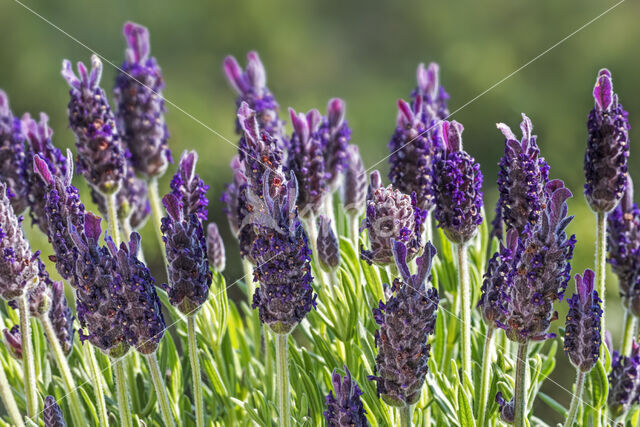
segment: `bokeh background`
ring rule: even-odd
[[[354,143],[359,144],[366,166],[374,165],[388,154],[386,145],[394,128],[397,98],[406,98],[415,85],[415,69],[419,62],[439,61],[442,83],[451,96],[449,105],[455,119],[464,124],[464,147],[481,162],[485,179],[485,204],[491,221],[496,198],[497,163],[502,153],[504,140],[494,123],[505,122],[517,130],[521,111],[531,116],[542,152],[551,166],[551,177],[563,179],[576,195],[568,206],[576,217],[569,229],[578,238],[573,273],[593,265],[595,219],[584,202],[582,162],[586,137],[585,118],[593,104],[591,93],[597,71],[604,66],[612,69],[615,89],[630,115],[632,149],[630,168],[632,172],[640,165],[640,156],[633,147],[640,108],[640,58],[636,52],[640,41],[640,4],[627,0],[501,83],[497,83],[617,3],[609,0],[467,1],[270,1],[134,1],[128,0],[88,1],[0,0],[0,86],[9,94],[14,114],[48,112],[57,146],[73,148],[74,138],[67,126],[68,85],[60,76],[61,59],[89,61],[91,49],[118,65],[123,59],[124,40],[121,31],[124,21],[133,20],[149,27],[152,37],[152,53],[162,66],[166,82],[165,97],[188,114],[170,106],[167,119],[171,135],[170,145],[177,159],[184,149],[196,149],[200,155],[199,172],[210,186],[210,219],[219,223],[226,239],[228,254],[227,282],[232,283],[242,276],[237,247],[229,232],[219,199],[230,174],[228,162],[236,151],[234,128],[234,92],[227,86],[220,67],[226,54],[235,54],[243,65],[247,50],[258,50],[267,68],[269,85],[283,109],[292,105],[296,110],[325,109],[328,98],[336,96],[346,99]],[[560,353],[556,371],[543,390],[568,406],[574,371]],[[618,344],[622,322],[616,279],[608,274],[608,326]],[[155,237],[144,238],[147,260],[160,260]],[[105,63],[103,86],[110,92],[117,70]],[[559,420],[539,401],[535,415],[552,422]],[[28,232],[41,248],[48,250],[42,235],[34,229]],[[157,278],[163,279],[161,264],[153,265]],[[175,165],[160,183],[165,190]],[[55,28],[52,24],[79,40],[86,48]],[[375,166],[387,174],[386,160]],[[83,194],[88,195],[81,179],[76,180]],[[149,222],[142,235],[152,233]],[[46,22],[23,6],[51,21]]]

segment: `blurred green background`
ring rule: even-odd
[[[167,119],[171,135],[170,145],[177,159],[184,149],[196,149],[200,155],[199,172],[210,186],[210,219],[220,224],[227,242],[228,260],[227,279],[230,284],[242,276],[237,247],[230,235],[219,198],[230,175],[228,163],[237,148],[196,121],[200,121],[234,143],[234,92],[227,86],[220,68],[225,54],[235,54],[244,66],[246,51],[257,49],[266,65],[269,85],[281,106],[304,110],[317,107],[324,111],[328,98],[338,96],[347,100],[348,118],[367,167],[386,157],[386,145],[394,128],[397,97],[406,98],[415,85],[415,69],[419,62],[439,61],[442,83],[451,96],[451,112],[474,100],[452,116],[465,125],[464,140],[466,149],[482,164],[485,181],[485,204],[491,221],[496,198],[495,179],[504,141],[494,123],[505,122],[517,130],[521,111],[532,117],[541,150],[551,166],[551,177],[563,179],[575,194],[569,209],[576,217],[569,230],[578,236],[573,273],[593,265],[594,218],[584,202],[582,162],[586,137],[585,120],[593,104],[591,92],[598,69],[606,66],[612,70],[615,88],[629,113],[633,128],[640,105],[638,72],[640,65],[637,47],[640,43],[640,3],[626,1],[498,85],[501,80],[618,2],[597,0],[479,1],[271,1],[115,1],[23,0],[25,5],[117,65],[123,60],[122,24],[129,19],[150,27],[153,53],[163,68],[166,84],[165,97],[189,114],[169,106]],[[0,86],[9,94],[14,114],[46,112],[50,115],[56,145],[71,148],[75,139],[66,125],[67,85],[60,75],[61,59],[89,61],[90,51],[13,0],[1,0],[0,5]],[[574,373],[561,353],[555,374],[544,390],[568,406]],[[622,318],[615,278],[609,273],[607,324],[618,344]],[[160,260],[154,236],[144,240],[148,260]],[[106,64],[102,84],[110,93],[116,72]],[[559,421],[539,402],[535,414],[550,421]],[[632,148],[631,173],[640,165],[640,156]],[[36,229],[29,232],[43,250],[46,242]],[[152,265],[159,281],[164,277],[160,262]],[[173,167],[160,184],[166,191]],[[88,194],[81,179],[76,180],[88,203]],[[376,167],[387,173],[385,160]],[[152,234],[149,222],[143,233]],[[638,131],[631,129],[631,142]],[[559,318],[564,318],[563,302]]]

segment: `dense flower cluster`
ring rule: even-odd
[[[438,136],[444,148],[441,159],[436,162],[435,173],[435,193],[436,197],[435,218],[447,237],[454,243],[463,244],[467,242],[475,235],[477,228],[482,222],[482,194],[481,190],[483,179],[479,164],[468,154],[462,149],[462,136],[463,126],[455,121],[443,121],[438,132]]]
[[[339,373],[334,369],[331,380],[333,388],[326,397],[326,404],[327,408],[324,414],[328,427],[365,427],[369,426],[366,416],[366,412],[360,399],[362,392],[345,365],[345,376],[341,377]]]
[[[20,121],[13,114],[9,106],[9,100],[5,92],[0,89],[0,178],[7,186],[12,207],[17,215],[23,214],[28,205],[27,165],[24,140],[25,138],[21,130]]]
[[[209,188],[195,171],[198,158],[196,151],[185,151],[180,160],[177,171],[171,181],[170,185],[173,195],[180,199],[183,207],[185,216],[192,214],[196,214],[201,221],[205,221],[207,217],[209,200],[205,196]]]
[[[605,68],[599,71],[593,93],[595,105],[589,114],[587,124],[589,134],[584,161],[585,176],[586,180],[585,189],[585,196],[591,208],[596,212],[608,212],[613,209],[622,197],[626,181],[627,161],[629,154],[629,129],[628,114],[619,102],[618,97],[613,91],[611,72]]]
[[[613,352],[612,367],[609,377],[609,384],[610,382],[608,401],[609,408],[613,417],[617,417],[622,414],[626,413],[632,405],[639,403],[640,399],[640,346],[634,341],[632,345],[632,349],[630,355],[623,355],[616,351]]]
[[[401,279],[394,279],[391,289],[394,294],[385,302],[379,301],[379,307],[373,310],[374,317],[380,328],[376,333],[375,338],[378,354],[376,358],[375,374],[369,378],[376,381],[378,393],[387,404],[394,406],[411,405],[418,401],[428,368],[427,364],[430,353],[430,346],[427,342],[428,338],[434,331],[439,300],[437,290],[433,287],[426,288],[426,284],[431,281],[432,260],[436,253],[435,248],[428,242],[422,255],[417,260],[417,274],[412,275],[409,269],[407,248],[401,241],[394,241],[394,255],[397,267],[401,275]]]

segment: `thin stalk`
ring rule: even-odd
[[[515,414],[514,423],[515,427],[525,427],[526,423],[526,413],[527,403],[526,399],[527,395],[527,351],[528,343],[519,343],[518,349],[516,367],[515,390],[515,399],[514,403],[515,407]]]
[[[165,426],[175,426],[173,418],[166,388],[162,379],[162,376],[155,352],[150,354],[146,354],[145,357],[149,365],[150,370],[158,401],[160,405],[163,421]]]
[[[124,356],[121,358],[112,360],[112,365],[114,370],[115,376],[117,400],[120,418],[120,420],[122,427],[132,427],[132,418],[129,401],[128,393],[126,387],[126,381],[124,367]]]
[[[481,426],[485,425],[485,419],[488,400],[488,395],[490,386],[491,372],[491,364],[493,349],[493,340],[494,328],[490,326],[486,333],[483,355],[482,368],[481,384],[480,399],[478,409],[479,409],[478,420],[478,425]]]
[[[104,392],[104,387],[98,363],[92,345],[87,344],[82,346],[85,352],[85,356],[88,361],[90,372],[92,385],[93,387],[96,400],[96,405],[99,418],[100,426],[108,427],[109,425]]]
[[[70,399],[70,409],[72,418],[75,425],[82,426],[85,422],[82,406],[76,389],[76,385],[71,372],[67,359],[57,338],[52,323],[47,313],[39,318],[40,319],[49,342],[52,352],[66,388],[67,395]]]
[[[279,416],[279,427],[290,427],[290,411],[289,378],[288,365],[287,346],[288,334],[276,334],[276,361],[277,389]]]
[[[469,277],[468,264],[466,246],[463,244],[457,244],[458,267],[459,281],[459,288],[461,295],[461,335],[462,339],[461,343],[462,363],[463,373],[471,380],[472,371],[471,360],[471,301]]]
[[[18,300],[18,304],[20,320],[20,329],[22,337],[22,352],[24,376],[25,395],[26,399],[28,417],[35,420],[38,412],[38,403],[36,389],[36,382],[34,358],[28,307],[27,296],[25,292]]]
[[[598,212],[596,215],[596,241],[595,268],[597,292],[601,300],[602,315],[601,320],[601,337],[603,343],[605,339],[604,334],[606,330],[605,323],[605,297],[606,291],[605,278],[606,256],[606,213]],[[601,346],[600,357],[602,358],[604,350],[604,346]]]
[[[4,402],[6,410],[12,421],[15,426],[20,427],[24,427],[24,423],[21,416],[15,400],[11,389],[6,376],[4,369],[0,369],[0,393]]]
[[[412,406],[410,405],[406,405],[398,408],[399,416],[400,420],[399,427],[411,427],[412,423]]]
[[[161,199],[159,195],[157,179],[152,177],[148,184],[148,196],[152,210],[152,218],[154,225],[155,231],[159,244],[161,253],[163,257],[165,268],[168,268],[168,262],[166,256],[164,244],[162,239],[161,222],[161,218],[163,217]]]
[[[358,219],[359,219],[357,215],[348,214],[349,222],[349,236],[351,237],[356,254],[360,253],[359,252],[359,228]]]
[[[108,221],[109,231],[112,238],[117,247],[120,245],[121,238],[119,228],[119,224],[117,216],[116,196],[117,192],[109,195],[105,195],[107,201]]]
[[[627,311],[625,311],[625,325],[621,348],[622,354],[630,354],[632,347],[633,340],[636,334],[637,321],[636,317]]]
[[[574,422],[577,411],[580,405],[582,395],[584,386],[585,373],[577,369],[577,376],[576,380],[574,393],[571,402],[570,407],[564,426],[567,427],[572,427]]]
[[[197,345],[195,325],[195,316],[192,315],[187,316],[188,336],[188,345],[193,381],[194,392],[193,392],[195,404],[196,418],[196,423],[197,427],[201,427],[204,426],[204,416],[203,403],[202,386],[200,366],[197,351]]]
[[[432,215],[430,210],[426,218],[424,223],[425,227],[424,237],[426,241],[434,243],[433,242],[433,234],[432,219]]]

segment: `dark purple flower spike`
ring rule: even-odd
[[[415,192],[418,202],[418,206],[427,213],[434,207],[435,195],[433,170],[437,154],[441,151],[440,140],[434,137],[435,129],[431,130],[423,120],[423,98],[418,96],[412,106],[402,100],[398,100],[398,107],[399,111],[396,124],[396,129],[388,145],[391,155],[389,159],[390,165],[389,179],[394,186],[405,194],[411,194]]]
[[[126,58],[116,79],[114,91],[114,97],[117,105],[116,112],[117,123],[123,140],[131,154],[131,162],[136,172],[147,178],[162,176],[173,159],[168,145],[169,134],[165,121],[166,108],[163,95],[164,83],[162,72],[154,57],[150,57],[149,33],[147,28],[132,22],[126,22],[123,31],[127,43]]]
[[[438,121],[446,119],[449,115],[447,104],[449,96],[439,82],[439,64],[432,62],[426,68],[423,63],[419,64],[417,71],[417,88],[411,93],[412,103],[415,104],[420,97],[425,107],[422,111],[423,117],[422,121],[429,127],[437,125]]]
[[[566,320],[564,343],[564,350],[575,367],[583,372],[589,372],[595,365],[599,356],[601,341],[601,320],[603,313],[600,305],[601,301],[596,290],[594,290],[594,281],[595,275],[592,270],[586,269],[583,276],[576,274],[575,278],[577,293],[567,300],[569,309]]]
[[[19,120],[14,116],[10,109],[8,97],[4,91],[0,90],[0,179],[7,185],[12,206],[16,215],[22,214],[26,209],[28,205],[28,193],[27,174],[28,162],[26,158],[25,138],[22,132]]]
[[[603,213],[611,211],[622,198],[626,182],[627,162],[629,154],[629,129],[628,114],[619,102],[618,97],[613,91],[611,72],[605,68],[599,71],[593,93],[595,105],[589,114],[587,124],[589,134],[584,162],[585,176],[585,196],[589,205],[593,211]]]
[[[224,243],[218,229],[217,224],[213,223],[209,223],[207,227],[207,251],[209,264],[216,272],[221,273],[225,268],[226,259]]]
[[[52,395],[48,395],[45,399],[44,405],[44,409],[42,413],[44,424],[45,427],[66,427],[66,423],[61,409]]]
[[[76,137],[76,145],[78,157],[78,170],[92,187],[104,194],[113,194],[119,190],[124,175],[125,161],[125,156],[113,113],[110,107],[105,93],[99,85],[102,72],[102,63],[96,55],[92,55],[90,73],[82,62],[78,62],[78,76],[73,72],[71,63],[67,60],[63,61],[62,75],[70,86],[70,101],[68,107],[69,124]]]
[[[630,355],[623,355],[616,351],[613,352],[611,373],[609,375],[609,386],[608,404],[611,415],[615,418],[627,413],[632,406],[638,404],[640,397],[640,346],[634,340]]]
[[[380,300],[378,308],[373,309],[373,315],[380,328],[376,333],[375,338],[378,354],[376,358],[375,375],[368,378],[377,382],[377,392],[388,405],[399,407],[411,405],[418,401],[428,368],[428,362],[430,351],[429,336],[434,332],[438,306],[438,294],[436,288],[427,285],[431,280],[432,260],[436,253],[435,248],[428,242],[423,253],[417,260],[418,272],[412,276],[407,263],[407,249],[403,242],[394,241],[394,257],[402,279],[394,279],[391,289],[395,293],[384,303]]]
[[[347,165],[344,175],[343,203],[345,211],[350,215],[354,217],[359,217],[365,209],[367,190],[367,175],[359,151],[358,146],[350,144],[347,149],[348,160]]]
[[[341,377],[339,373],[334,369],[331,379],[333,388],[326,397],[326,410],[324,414],[328,427],[365,427],[370,426],[360,397],[363,394],[358,385],[353,379],[347,367],[345,365],[345,376]]]
[[[205,196],[209,188],[195,171],[198,158],[196,151],[185,151],[180,160],[176,174],[172,178],[170,186],[174,196],[181,200],[186,217],[192,214],[196,214],[201,221],[205,221],[207,217],[209,200]]]
[[[320,131],[321,135],[325,161],[325,169],[329,177],[328,181],[331,188],[334,189],[340,184],[340,179],[347,168],[349,156],[347,151],[351,137],[351,131],[345,119],[346,107],[345,102],[339,98],[334,98],[329,101],[327,117],[323,119]]]
[[[435,173],[435,188],[436,200],[435,217],[438,222],[438,226],[442,228],[449,240],[457,244],[466,244],[475,234],[478,227],[482,222],[482,194],[481,190],[483,179],[479,164],[468,154],[462,148],[462,134],[463,126],[455,121],[442,121],[438,134],[444,147],[444,151],[440,160],[436,162]]]
[[[206,242],[202,225],[196,214],[185,215],[182,203],[176,196],[170,193],[163,198],[163,203],[168,214],[162,220],[162,230],[168,264],[168,284],[163,285],[169,296],[170,303],[186,315],[193,315],[205,302],[208,296],[212,278],[208,263]]]
[[[317,245],[318,259],[323,270],[329,272],[334,271],[340,266],[340,261],[339,242],[331,226],[331,220],[321,214],[318,218],[318,230]]]
[[[19,325],[15,325],[8,329],[4,328],[3,333],[3,338],[4,344],[8,351],[10,355],[16,359],[21,361],[23,357],[22,338]]]

